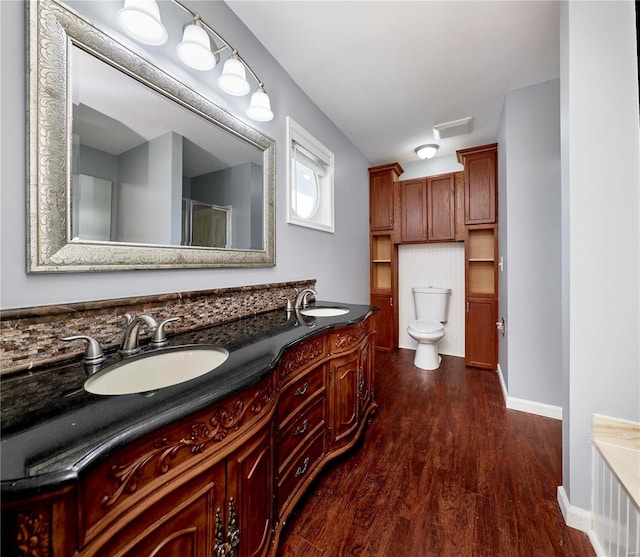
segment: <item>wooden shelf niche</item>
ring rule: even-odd
[[[495,259],[497,250],[496,245],[497,241],[495,227],[491,226],[489,227],[469,227],[467,237],[467,279],[468,283],[467,294],[471,295],[477,294],[496,295],[496,263]]]
[[[392,288],[392,259],[393,247],[390,235],[376,235],[371,238],[372,259],[371,260],[372,270],[372,290],[377,291],[390,291]]]

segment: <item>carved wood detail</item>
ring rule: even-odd
[[[333,335],[334,343],[334,349],[341,350],[348,348],[360,342],[364,337],[368,331],[368,322],[364,322],[343,331],[339,332]]]
[[[21,557],[49,557],[51,554],[51,514],[49,508],[39,508],[27,514],[21,513],[17,514],[17,543],[18,555]]]
[[[319,338],[313,339],[291,350],[285,354],[280,369],[280,377],[284,378],[295,372],[300,370],[312,362],[324,356],[324,344],[323,337]]]
[[[154,463],[155,469],[154,478],[167,473],[171,468],[175,455],[183,449],[188,448],[192,456],[203,453],[208,446],[223,441],[230,433],[238,430],[247,414],[255,418],[273,400],[274,394],[273,386],[270,382],[266,388],[256,391],[253,397],[247,401],[239,398],[227,405],[216,407],[207,422],[197,422],[190,425],[189,436],[176,439],[165,437],[154,443],[151,450],[127,463],[112,465],[108,472],[108,478],[119,485],[113,493],[104,495],[101,502],[102,508],[107,509],[111,507],[124,495],[130,495],[137,491],[139,484],[151,481],[142,474],[149,464]]]

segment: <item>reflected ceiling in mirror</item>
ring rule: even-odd
[[[269,266],[275,264],[274,223],[275,141],[223,110],[106,35],[56,1],[46,0],[30,4],[30,184],[29,207],[30,220],[28,271],[84,271],[229,266]],[[93,189],[79,186],[81,176],[112,183],[110,195],[91,198]],[[97,215],[108,226],[98,242],[77,223],[90,221]]]

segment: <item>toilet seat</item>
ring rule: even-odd
[[[416,333],[427,334],[437,333],[444,330],[443,324],[439,322],[421,319],[410,322],[408,328],[416,332]]]

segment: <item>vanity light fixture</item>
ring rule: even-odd
[[[436,144],[426,144],[414,149],[419,158],[424,159],[430,159],[434,157],[436,153],[440,146]]]
[[[235,96],[245,96],[250,90],[250,86],[246,78],[245,67],[239,58],[236,50],[233,50],[231,57],[224,63],[222,74],[217,78],[217,83],[220,89],[226,93]]]
[[[158,5],[155,0],[125,0],[124,7],[118,11],[118,20],[122,28],[131,36],[138,41],[146,44],[158,46],[164,44],[167,40],[168,34],[161,21]]]
[[[264,91],[263,84],[260,83],[257,90],[252,94],[250,105],[247,110],[247,116],[256,121],[268,121],[272,120],[274,116],[270,106],[270,100],[268,96]]]
[[[183,27],[183,41],[177,45],[177,53],[182,62],[194,69],[202,71],[206,71],[214,68],[219,58],[217,48],[213,40],[201,24],[200,17],[196,16],[194,20]]]
[[[271,121],[274,116],[270,106],[270,99],[265,91],[263,83],[251,68],[232,46],[197,14],[178,0],[169,0],[190,15],[191,21],[184,25],[182,41],[177,45],[177,54],[182,62],[193,69],[204,71],[212,70],[219,61],[221,52],[228,48],[231,53],[230,57],[225,61],[222,72],[217,80],[218,87],[225,93],[236,96],[246,95],[251,88],[246,75],[247,70],[259,85],[251,97],[250,104],[246,112],[247,116],[256,121]],[[124,31],[137,41],[151,45],[163,45],[169,36],[161,21],[157,0],[125,0],[124,6],[118,13],[118,20]],[[224,46],[217,48],[212,36],[216,37]]]

